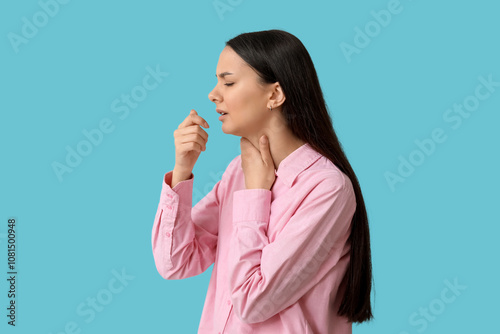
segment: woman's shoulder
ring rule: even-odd
[[[349,191],[353,191],[353,186],[351,181],[349,177],[337,166],[325,156],[321,156],[315,163],[298,175],[303,181],[307,181],[313,188],[319,184],[333,188],[339,188],[343,190]]]

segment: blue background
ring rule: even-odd
[[[498,158],[500,95],[499,86],[456,128],[442,118],[448,109],[473,95],[481,77],[500,82],[499,3],[494,1],[402,1],[387,26],[372,31],[369,43],[347,58],[341,49],[342,42],[355,46],[356,27],[376,29],[372,12],[389,8],[391,1],[282,2],[221,0],[231,8],[219,15],[212,1],[69,1],[44,23],[41,5],[35,0],[0,3],[1,166],[0,219],[0,332],[5,333],[62,333],[72,321],[84,333],[196,333],[212,267],[199,277],[167,282],[156,272],[151,247],[151,232],[164,173],[174,168],[175,151],[173,132],[193,107],[210,123],[209,140],[195,167],[193,204],[208,193],[232,159],[240,153],[239,138],[222,133],[214,105],[207,96],[216,83],[215,70],[225,41],[243,32],[283,28],[301,39],[314,61],[337,134],[360,181],[370,219],[374,278],[374,321],[353,327],[353,333],[483,333],[498,328],[493,322],[500,310],[497,274],[499,221],[497,212],[500,162]],[[17,218],[18,268],[17,327],[7,326],[7,218]],[[65,163],[67,145],[73,149],[85,138],[81,131],[96,129],[104,118],[114,126],[79,164],[59,180],[52,166],[54,162]],[[123,120],[111,108],[112,101],[140,86],[149,66],[169,73]],[[391,188],[384,174],[397,172],[401,157],[407,158],[425,158],[404,181]],[[428,139],[435,128],[441,128],[447,138],[427,155],[419,155],[416,140]],[[36,34],[15,48],[11,42],[12,33],[22,36],[23,16],[32,23],[35,17],[40,25]],[[96,296],[107,302],[92,318],[76,310]],[[108,292],[116,270],[130,276],[119,293]],[[444,303],[441,294],[448,281],[462,286],[451,302]],[[432,320],[419,314],[424,307],[435,311]]]

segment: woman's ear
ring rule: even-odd
[[[277,82],[272,84],[270,101],[273,108],[277,108],[281,106],[284,102],[286,99],[282,88],[278,81]]]

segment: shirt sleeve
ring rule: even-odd
[[[182,279],[200,274],[206,270],[210,265],[214,263],[218,237],[219,209],[219,196],[221,189],[221,180],[217,182],[211,191],[192,208],[192,199],[194,175],[192,173],[189,179],[180,182],[171,188],[173,170],[164,175],[160,199],[155,218],[152,231],[152,249],[156,267],[160,275],[166,279]]]
[[[312,187],[280,233],[271,244],[267,238],[267,228],[270,217],[271,191],[264,189],[246,189],[233,192],[233,200],[234,252],[232,252],[233,262],[230,279],[231,298],[235,312],[243,322],[254,323],[265,321],[293,304],[322,279],[339,261],[348,250],[345,246],[350,232],[351,222],[356,206],[355,196],[351,183],[346,181],[336,172],[333,177],[329,177],[319,181]]]

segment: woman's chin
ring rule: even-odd
[[[233,135],[239,137],[244,137],[246,136],[246,132],[245,131],[241,131],[242,129],[237,127],[235,128],[228,125],[230,124],[224,123],[223,123],[221,127],[221,129],[223,133]]]
[[[221,130],[224,132],[222,133],[229,134],[233,134],[231,130],[228,126],[223,123],[221,127]]]

